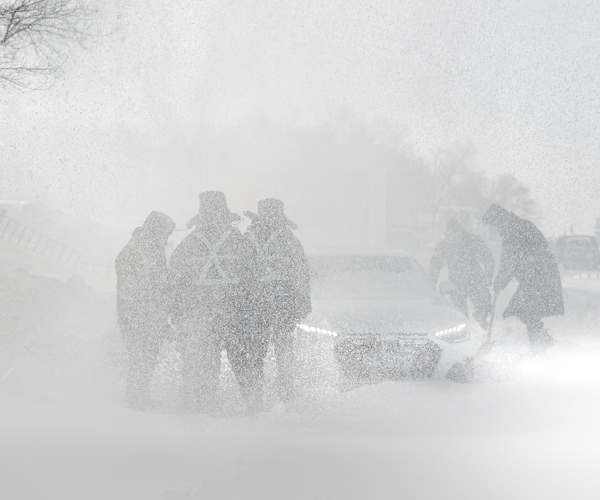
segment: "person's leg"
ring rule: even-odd
[[[181,357],[181,377],[182,381],[181,392],[181,409],[185,411],[190,411],[195,405],[195,395],[197,391],[195,386],[197,375],[197,359],[198,343],[196,339],[197,331],[196,322],[189,318],[184,321],[181,321],[179,327],[182,334]]]
[[[144,402],[142,369],[143,363],[143,357],[139,343],[132,338],[127,343],[128,363],[128,367],[126,387],[126,397],[128,405],[131,409],[139,410],[143,409]]]
[[[209,316],[200,316],[181,325],[185,338],[185,345],[183,350],[182,363],[183,393],[183,405],[186,410],[198,412],[210,411],[214,408],[219,381],[221,344],[214,324]]]
[[[268,328],[264,326],[252,336],[249,345],[250,358],[249,368],[251,384],[251,404],[254,409],[261,410],[264,406],[264,386],[265,380],[264,365],[268,350],[270,338],[270,332]]]
[[[532,315],[528,315],[522,320],[526,326],[532,353],[536,354],[540,354],[544,352],[555,344],[555,340],[549,335],[540,318]]]
[[[221,352],[223,348],[221,332],[218,324],[210,322],[202,330],[198,338],[197,367],[197,382],[196,391],[197,411],[207,412],[214,411],[216,408],[221,366]]]
[[[161,344],[157,329],[150,326],[145,331],[149,334],[140,339],[139,346],[137,380],[138,389],[141,400],[146,409],[151,409],[152,403],[150,395],[150,386],[158,361],[158,356]]]
[[[130,408],[138,410],[142,408],[141,379],[140,372],[141,374],[142,361],[141,346],[139,340],[141,337],[141,332],[135,317],[129,317],[120,319],[119,324],[123,342],[127,352],[127,357],[128,363],[127,367],[126,388],[126,397],[127,403]]]
[[[272,340],[276,359],[277,371],[276,385],[279,397],[282,402],[286,403],[294,400],[296,396],[295,377],[296,366],[295,345],[295,341],[293,334],[295,327],[295,322],[288,321],[286,318],[275,322],[272,335]]]
[[[225,345],[229,361],[239,386],[246,405],[249,412],[254,413],[263,410],[264,360],[267,354],[269,338],[268,329],[265,322],[258,315],[250,318],[246,316],[230,325],[225,338]]]
[[[455,307],[468,318],[469,316],[467,302],[467,292],[461,289],[457,288],[450,293],[451,300]]]
[[[485,331],[489,326],[488,316],[490,317],[492,310],[491,292],[484,286],[475,287],[470,290],[468,295],[474,307],[474,312],[473,317]]]

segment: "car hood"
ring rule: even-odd
[[[313,312],[306,322],[309,326],[323,327],[341,334],[366,334],[370,333],[385,334],[425,334],[456,326],[467,321],[464,315],[448,306],[441,298],[418,300],[392,300],[388,301],[376,300],[348,300],[314,301],[313,306]]]

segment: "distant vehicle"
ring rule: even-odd
[[[594,236],[582,235],[566,235],[558,238],[554,246],[555,253],[560,264],[566,269],[586,270],[595,269],[600,265],[600,251],[597,240]]]
[[[432,377],[445,377],[452,366],[473,355],[475,350],[467,318],[461,313],[448,305],[432,285],[422,267],[408,254],[401,252],[375,254],[325,255],[309,257],[312,279],[313,313],[297,329],[333,336],[335,356],[341,374],[348,379],[368,381],[414,379],[426,379]]]

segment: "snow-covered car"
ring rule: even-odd
[[[567,235],[558,238],[554,246],[555,253],[559,261],[565,269],[596,269],[600,264],[600,251],[598,243],[595,237],[586,235]]]
[[[448,304],[432,285],[420,264],[408,254],[397,252],[375,254],[321,255],[310,257],[313,312],[297,329],[329,336],[333,339],[335,356],[341,374],[348,379],[373,381],[389,379],[426,379],[432,377],[445,377],[452,367],[454,371],[468,358],[474,355],[475,349],[467,318]]]

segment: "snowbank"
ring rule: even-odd
[[[331,376],[326,353],[315,363],[306,383],[313,388],[310,396],[291,413],[278,406],[270,413],[251,418],[241,416],[238,391],[228,371],[223,374],[224,411],[220,417],[169,413],[139,413],[128,410],[123,401],[122,348],[115,327],[114,301],[79,282],[66,283],[18,272],[3,275],[0,284],[2,342],[0,384],[0,498],[12,499],[322,499],[527,499],[598,498],[596,470],[600,457],[600,350],[600,341],[595,324],[600,304],[600,281],[566,287],[567,317],[552,320],[551,331],[561,340],[545,360],[524,359],[524,327],[510,320],[497,322],[497,348],[490,360],[491,369],[471,385],[440,381],[382,383],[342,393],[321,382]],[[156,395],[175,401],[177,359],[167,345],[155,382]],[[327,345],[313,348],[323,354]]]

